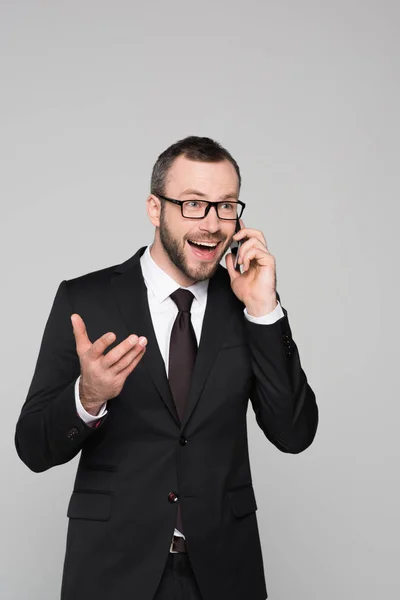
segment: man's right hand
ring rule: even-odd
[[[93,415],[97,415],[102,405],[109,400],[119,395],[127,377],[134,369],[140,361],[146,350],[147,338],[134,335],[129,336],[105,355],[103,354],[105,350],[115,339],[115,334],[110,332],[103,335],[93,343],[89,341],[85,324],[79,314],[73,313],[71,318],[76,344],[76,348],[81,367],[81,375],[79,385],[79,395],[82,405],[87,412]]]

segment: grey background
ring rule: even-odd
[[[212,136],[226,146],[240,163],[244,180],[242,198],[247,203],[244,224],[262,229],[277,263],[278,291],[288,313],[304,369],[318,399],[321,425],[313,445],[298,457],[280,453],[264,437],[249,409],[250,450],[270,600],[398,599],[399,526],[398,287],[399,105],[399,4],[395,1],[203,1],[138,2],[2,0],[0,4],[1,314],[1,396],[0,595],[3,600],[54,600],[59,594],[67,524],[66,511],[78,459],[40,474],[31,473],[18,459],[13,443],[15,425],[30,383],[45,323],[59,282],[122,261],[152,240],[153,230],[144,210],[151,169],[159,153],[173,142],[189,134]]]

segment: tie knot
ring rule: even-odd
[[[177,306],[179,311],[186,312],[190,312],[191,307],[194,296],[191,291],[180,288],[174,292],[170,295],[171,299],[175,302]]]

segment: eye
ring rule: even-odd
[[[191,208],[196,208],[200,206],[200,205],[199,201],[193,200],[189,200],[191,201],[187,201],[187,205]]]

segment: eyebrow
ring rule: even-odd
[[[206,194],[197,190],[192,189],[188,189],[186,190],[180,194],[179,198],[185,195],[190,194],[196,195],[204,198],[204,197],[208,196]],[[222,201],[225,200],[229,198],[233,198],[237,199],[237,194],[235,193],[229,193],[220,197]]]

